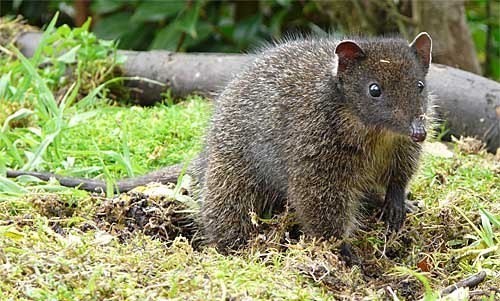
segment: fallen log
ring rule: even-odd
[[[170,89],[173,96],[183,97],[192,93],[196,93],[206,96],[210,96],[221,89],[230,79],[254,59],[253,55],[202,53],[176,53],[165,51],[158,50],[141,52],[133,51],[118,51],[128,58],[122,69],[125,76],[137,76],[155,80],[167,84],[163,87],[144,81],[131,81],[127,85],[134,88],[133,92],[138,104],[143,105],[151,105],[162,98],[160,94]],[[436,102],[439,117],[446,122],[446,127],[450,130],[449,134],[456,136],[469,136],[478,138],[485,142],[489,151],[495,152],[500,145],[500,83],[459,69],[432,63],[427,80],[430,89],[436,97]],[[21,34],[16,40],[16,44],[24,55],[32,56],[41,37],[40,33],[29,32]]]
[[[135,51],[119,50],[119,54],[125,55],[127,59],[122,68],[123,75],[127,77],[141,77],[154,80],[166,84],[162,86],[146,81],[132,80],[127,82],[127,86],[131,87],[131,95],[137,104],[146,106],[151,105],[162,99],[161,94],[169,89],[174,97],[184,97],[190,94],[195,93],[209,97],[224,87],[224,84],[236,74],[243,69],[246,64],[252,61],[254,57],[237,54],[201,53],[177,53],[159,50],[147,51]],[[33,56],[42,34],[38,32],[26,32],[19,35],[16,40],[16,45],[23,54],[28,57]]]
[[[221,54],[199,53],[188,54],[184,53],[176,53],[165,51],[158,50],[141,52],[135,51],[119,51],[127,57],[127,59],[123,67],[124,76],[138,76],[153,79],[167,85],[163,87],[141,80],[128,82],[127,86],[136,88],[132,90],[140,92],[132,95],[141,101],[139,101],[141,105],[150,105],[161,99],[161,94],[169,88],[173,96],[182,97],[195,93],[209,97],[220,91],[231,78],[243,69],[245,65],[253,60],[253,56],[246,56],[235,54]]]

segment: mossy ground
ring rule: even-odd
[[[183,222],[191,227],[188,216],[197,210],[183,198],[149,198],[140,192],[125,194],[114,200],[72,189],[60,188],[54,183],[45,184],[21,179],[16,182],[27,191],[17,196],[4,196],[0,202],[0,299],[73,300],[81,299],[92,300],[114,299],[141,300],[173,299],[186,300],[210,300],[215,299],[238,300],[268,299],[275,300],[326,300],[338,298],[359,298],[380,299],[391,298],[390,290],[402,299],[418,299],[425,294],[424,285],[407,271],[397,268],[403,267],[424,275],[432,288],[428,295],[480,270],[487,270],[487,279],[474,289],[475,294],[491,299],[498,298],[500,258],[499,227],[492,224],[493,245],[489,245],[480,234],[485,231],[482,210],[498,217],[499,213],[500,164],[492,155],[484,153],[464,154],[456,145],[451,158],[426,154],[421,169],[411,185],[411,199],[420,201],[419,211],[409,215],[402,232],[387,237],[383,223],[378,222],[376,213],[366,216],[352,241],[353,248],[362,261],[360,266],[348,267],[342,262],[337,249],[339,242],[312,241],[290,236],[289,219],[286,214],[269,221],[260,221],[262,232],[245,251],[225,256],[210,248],[192,248],[193,233],[167,232]],[[132,166],[140,166],[142,172],[190,158],[199,147],[210,105],[202,99],[194,98],[173,106],[160,105],[153,108],[126,107],[102,104],[98,113],[81,125],[63,133],[60,146],[64,158],[73,157],[75,167],[106,166],[113,178],[126,175],[126,168],[106,156],[108,151],[121,152],[123,144],[121,131],[127,130],[127,146]],[[46,163],[53,169],[63,171],[64,161]],[[96,167],[88,175],[100,174],[102,169]],[[168,207],[173,201],[187,206]],[[182,234],[189,238],[176,237],[172,234]]]

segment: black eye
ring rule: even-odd
[[[369,86],[369,92],[372,97],[377,97],[381,96],[382,92],[381,87],[377,84],[374,83]]]
[[[423,82],[422,81],[418,81],[417,86],[420,94],[422,92],[425,86]]]

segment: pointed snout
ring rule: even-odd
[[[415,142],[423,142],[426,138],[427,134],[424,123],[423,118],[416,118],[412,123],[410,127],[410,138]]]

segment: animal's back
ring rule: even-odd
[[[208,135],[208,147],[219,150],[223,149],[230,155],[236,152],[241,154],[248,163],[248,168],[253,168],[258,179],[281,193],[285,193],[287,188],[286,156],[284,152],[290,139],[289,130],[291,123],[301,122],[301,117],[296,114],[297,107],[307,105],[309,99],[324,97],[328,91],[324,84],[324,77],[333,69],[333,63],[331,59],[334,55],[335,41],[327,39],[318,40],[310,39],[289,42],[263,51],[256,59],[253,64],[228,85],[217,101],[217,105],[212,121],[212,126]]]

